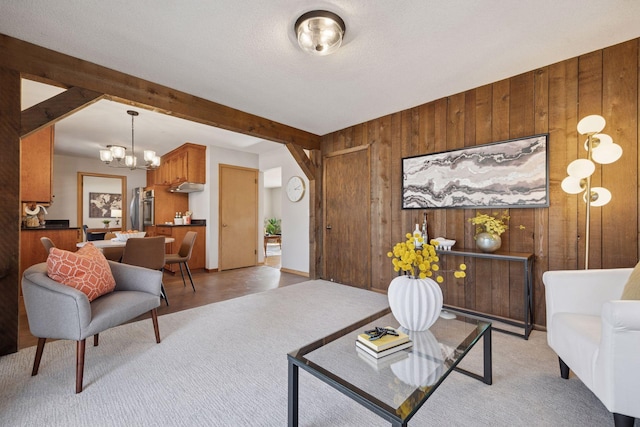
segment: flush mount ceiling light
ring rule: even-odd
[[[298,18],[295,24],[295,31],[299,45],[304,51],[315,55],[322,56],[327,55],[335,51],[341,46],[345,31],[345,22],[337,15],[328,11],[311,11],[304,14]]]
[[[144,150],[143,157],[144,161],[144,165],[138,165],[137,159],[134,146],[134,118],[140,114],[137,111],[129,110],[127,112],[131,117],[131,155],[126,155],[126,148],[118,145],[107,145],[108,150],[100,150],[100,158],[103,162],[111,167],[118,168],[127,168],[132,170],[139,169],[154,169],[160,166],[160,158],[154,151],[148,150]]]

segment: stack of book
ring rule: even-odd
[[[356,342],[356,347],[359,352],[363,352],[377,359],[393,354],[397,352],[411,347],[413,344],[408,335],[391,327],[384,328],[395,331],[397,335],[388,334],[376,339],[371,339],[370,335],[363,333],[358,335]]]

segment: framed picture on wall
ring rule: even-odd
[[[548,134],[529,137],[463,148],[449,151],[404,158],[402,160],[402,209],[451,208],[506,208],[549,207]]]
[[[121,210],[122,208],[122,194],[118,193],[94,193],[92,191],[89,195],[89,218],[112,218],[112,209]]]

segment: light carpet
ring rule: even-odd
[[[87,345],[84,392],[76,395],[74,391],[75,342],[59,341],[47,343],[38,376],[30,377],[35,347],[0,358],[0,426],[156,426],[285,426],[287,418],[287,352],[342,328],[387,306],[385,295],[319,280],[289,286],[159,317],[162,344],[155,343],[151,321],[146,320],[117,327],[101,334],[99,347]],[[578,379],[562,380],[559,376],[557,358],[546,344],[546,334],[535,330],[528,341],[498,332],[493,332],[493,385],[489,386],[458,373],[452,373],[410,422],[409,426],[604,426],[613,424],[612,417],[599,401]],[[300,376],[300,426],[388,426],[387,422],[302,370]],[[481,344],[466,356],[464,368],[480,370]]]

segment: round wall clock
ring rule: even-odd
[[[286,187],[286,193],[290,201],[295,202],[299,201],[303,198],[305,190],[305,184],[302,178],[298,176],[292,176],[289,180]]]

